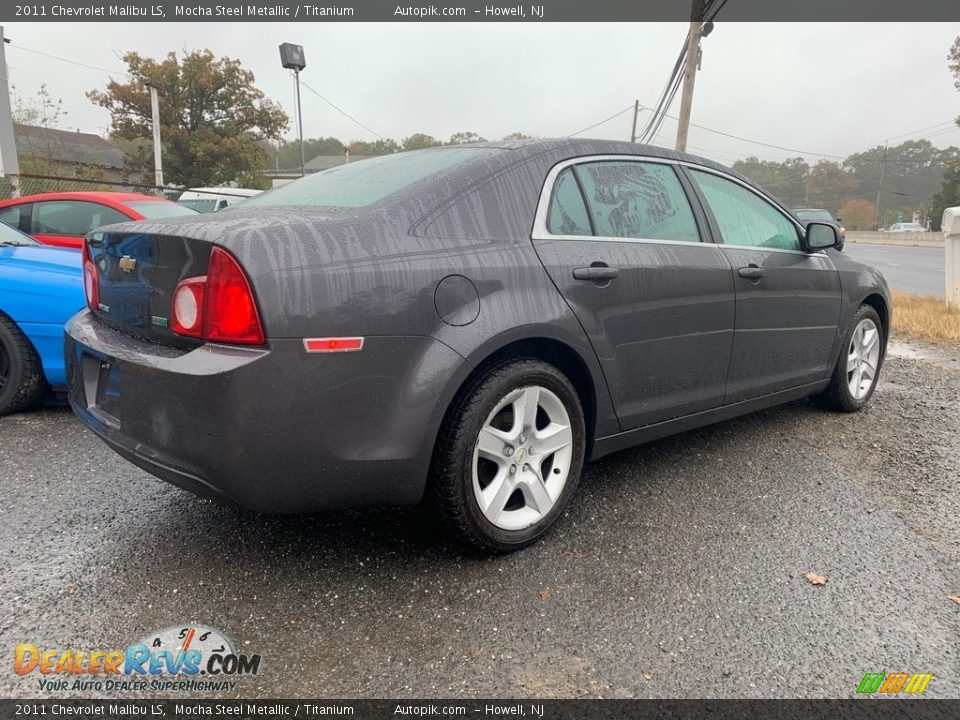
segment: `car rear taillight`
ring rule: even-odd
[[[83,281],[86,299],[89,308],[94,311],[99,310],[100,302],[99,281],[96,266],[93,261],[91,252],[86,238],[83,244],[82,254],[83,274]]]
[[[216,245],[211,252],[206,275],[184,279],[177,285],[173,298],[172,319],[171,328],[176,334],[216,342],[236,344],[262,345],[265,340],[254,296],[247,277],[234,257]]]

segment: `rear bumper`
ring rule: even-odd
[[[306,355],[300,339],[271,340],[268,350],[209,345],[186,351],[137,340],[109,328],[83,310],[67,324],[66,353],[71,406],[80,419],[122,456],[158,477],[204,497],[262,512],[296,512],[373,505],[416,504],[422,497],[436,433],[446,407],[448,386],[456,387],[469,370],[466,361],[447,346],[431,338],[399,336],[367,338],[361,353]]]

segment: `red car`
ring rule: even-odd
[[[0,201],[0,221],[27,233],[43,244],[80,249],[84,237],[88,232],[104,225],[135,220],[167,218],[180,215],[195,214],[194,210],[160,197],[134,193],[114,192],[63,192],[39,194]]]

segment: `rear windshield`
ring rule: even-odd
[[[161,219],[179,216],[196,214],[195,210],[172,202],[164,201],[148,201],[134,201],[125,203],[126,206],[142,215],[147,219]]]
[[[201,213],[211,213],[215,211],[218,200],[212,198],[208,199],[202,198],[200,199],[178,200],[177,204],[191,209]]]
[[[38,244],[33,238],[20,231],[0,222],[0,246],[13,245],[17,246],[22,245],[33,245]]]
[[[281,206],[358,207],[369,205],[444,170],[476,157],[489,149],[475,148],[451,148],[418,150],[354,161],[300,179],[244,201],[244,207],[257,206]]]
[[[833,222],[833,217],[829,212],[822,210],[800,210],[795,213],[801,220],[810,221],[822,221]]]

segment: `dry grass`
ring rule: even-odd
[[[929,296],[922,296],[892,289],[893,311],[893,334],[918,339],[941,343],[947,342],[960,343],[960,309],[947,306],[943,299]]]

